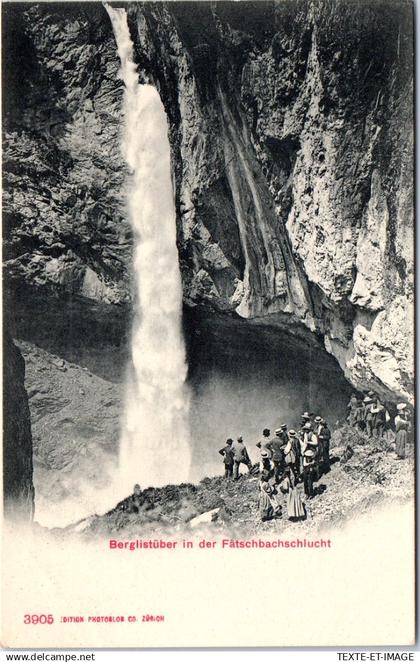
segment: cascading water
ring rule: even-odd
[[[125,85],[123,155],[132,173],[127,199],[128,211],[135,238],[134,269],[137,301],[132,339],[133,370],[128,383],[120,445],[119,473],[113,491],[126,495],[131,491],[133,484],[139,482],[142,487],[184,481],[188,478],[191,458],[188,418],[189,399],[185,384],[187,370],[181,322],[182,310],[182,289],[176,242],[176,220],[170,163],[170,148],[166,114],[158,92],[153,86],[139,83],[125,9],[116,9],[105,5],[113,26],[121,65],[120,75]]]

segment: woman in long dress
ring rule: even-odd
[[[281,490],[287,494],[287,511],[289,519],[294,520],[302,519],[306,518],[306,513],[300,494],[296,485],[296,479],[293,471],[289,468],[287,468],[281,484]]]
[[[405,410],[406,406],[404,403],[397,406],[399,412],[395,419],[395,429],[396,435],[395,439],[396,447],[396,453],[399,459],[405,459],[406,455],[406,445],[408,436],[408,432],[410,428],[410,423],[406,416]]]
[[[263,470],[259,484],[259,494],[258,507],[260,515],[262,521],[266,521],[281,514],[281,507],[276,498],[276,491],[273,485],[269,482],[270,478],[270,472]]]

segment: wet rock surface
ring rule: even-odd
[[[111,303],[129,300],[129,270],[132,242],[131,232],[124,208],[124,182],[127,174],[120,153],[120,144],[122,82],[118,78],[118,65],[111,27],[104,18],[102,5],[88,2],[84,7],[71,4],[67,6],[29,5],[3,8],[5,22],[3,67],[7,92],[5,102],[4,151],[3,209],[5,230],[5,270],[8,284],[25,283],[63,294],[80,293],[89,300]]]
[[[3,401],[3,464],[4,506],[4,516],[26,520],[31,520],[33,515],[34,503],[33,470],[32,451],[33,444],[28,399],[28,395],[25,389],[25,363],[21,353],[7,333],[4,338],[4,353],[3,376],[4,382]]]
[[[175,176],[179,250],[183,274],[184,300],[190,306],[204,303],[217,311],[234,311],[247,319],[277,316],[280,329],[286,316],[314,331],[319,342],[336,357],[347,378],[358,388],[370,387],[389,400],[412,399],[413,351],[412,345],[413,257],[412,180],[412,44],[410,4],[381,3],[313,2],[299,0],[293,3],[189,4],[128,3],[129,21],[141,75],[157,85],[168,113]],[[24,5],[3,7],[6,96],[4,130],[4,201],[6,282],[11,289],[27,284],[61,295],[77,295],[111,306],[131,299],[130,268],[133,243],[123,200],[127,175],[119,149],[123,87],[119,77],[115,42],[106,12],[99,3],[59,5]]]
[[[191,11],[185,2],[170,6],[130,5],[129,14],[140,67],[157,83],[170,118],[179,208],[185,299],[193,303],[204,300],[220,310],[234,310],[247,319],[286,313],[318,334],[323,345],[337,358],[347,378],[360,389],[370,384],[381,396],[411,398],[413,356],[411,343],[413,266],[412,169],[411,15],[407,5],[360,3],[297,2],[293,3],[247,3],[240,7],[202,3]]]

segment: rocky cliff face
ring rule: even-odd
[[[146,71],[159,88],[171,121],[186,299],[194,303],[205,300],[219,309],[233,311],[246,318],[263,318],[282,327],[286,315],[305,324],[338,360],[348,379],[359,388],[369,385],[384,396],[410,398],[412,392],[413,232],[412,201],[412,41],[410,4],[316,2],[215,4],[135,5],[130,6],[131,29],[136,41],[140,70]]]
[[[168,113],[175,176],[179,249],[186,304],[241,317],[282,331],[305,326],[323,348],[336,357],[348,380],[358,388],[371,388],[389,400],[413,399],[413,370],[412,63],[412,8],[410,3],[296,0],[292,2],[190,3],[128,3],[127,9],[141,76],[157,85]],[[28,292],[47,291],[57,297],[76,296],[112,307],[131,302],[130,269],[132,239],[124,208],[125,169],[119,151],[123,89],[119,78],[115,43],[106,12],[99,3],[4,6],[4,63],[6,83],[4,157],[4,198],[7,283],[13,295],[29,301]]]
[[[124,211],[124,185],[126,174],[120,153],[121,106],[122,84],[118,78],[118,64],[112,32],[101,3],[81,5],[33,5],[4,8],[4,51],[3,72],[7,94],[4,104],[5,122],[4,149],[5,166],[4,181],[4,201],[5,251],[7,282],[12,287],[23,283],[59,296],[78,294],[92,301],[119,303],[129,299],[129,277],[132,241],[130,227]]]
[[[3,473],[4,495],[4,511],[6,516],[26,520],[32,519],[34,508],[33,469],[32,458],[32,439],[28,400],[28,396],[24,387],[25,365],[22,355],[7,334],[4,339],[3,408]]]

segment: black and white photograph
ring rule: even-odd
[[[100,584],[107,563],[140,564],[136,581],[152,594],[153,557],[163,577],[187,572],[189,553],[197,577],[156,585],[155,630],[102,628],[103,646],[252,645],[413,644],[414,628],[415,383],[414,56],[414,4],[408,0],[177,0],[136,2],[2,2],[3,435],[4,526],[6,542],[3,594],[19,596],[3,623],[7,646],[99,645],[88,629],[93,606],[112,615],[112,599]],[[221,601],[238,585],[237,601],[247,600],[250,582],[264,583],[246,617],[232,615],[232,632],[208,637],[173,622],[165,590],[192,610],[200,608],[199,584],[214,581]],[[301,631],[298,626],[299,606],[288,614],[290,631],[252,632],[250,623],[265,620],[264,599],[277,601],[294,586],[301,596],[316,575],[320,584],[307,592],[307,606],[314,611],[329,591],[338,590],[337,629],[324,631],[321,616]],[[75,547],[78,569],[90,557],[90,567],[64,578],[47,560]],[[358,582],[365,582],[367,604],[355,607],[345,570],[348,556]],[[84,604],[55,586],[90,586],[89,571],[96,576],[97,593]],[[37,580],[28,568],[29,583],[15,569],[28,558],[41,570]],[[345,601],[359,611],[354,624],[344,624]],[[328,567],[339,569],[338,588],[328,584]],[[55,613],[42,601],[50,581]],[[42,627],[24,627],[45,615],[53,620]],[[366,540],[365,569],[359,569],[362,538]],[[70,613],[86,620],[61,626]],[[216,608],[212,628],[224,617]]]

